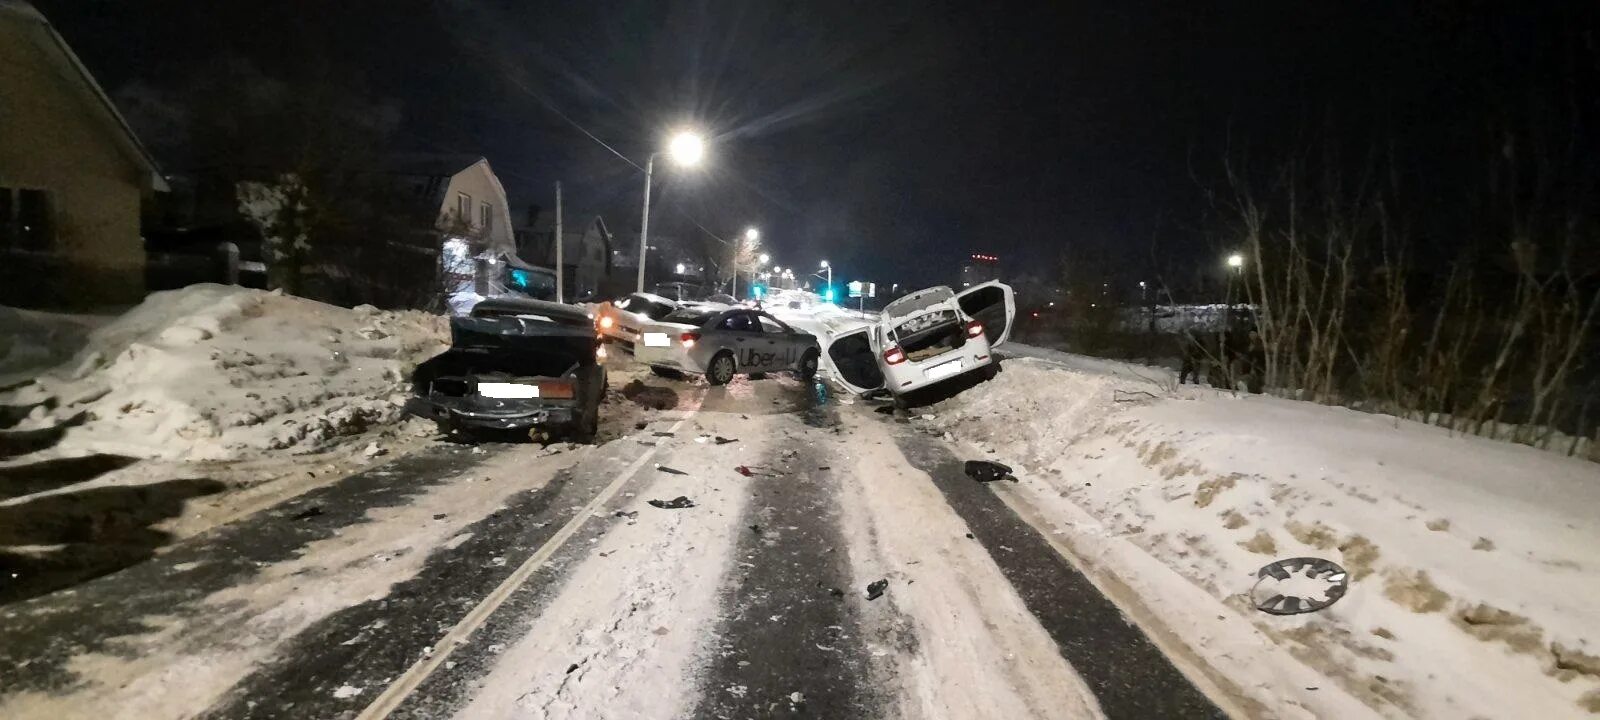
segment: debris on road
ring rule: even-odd
[[[388,450],[379,446],[376,442],[373,442],[368,444],[363,451],[363,455],[368,458],[373,458],[382,456],[388,454]]]
[[[656,437],[665,437],[670,438],[675,437],[675,433],[668,431],[656,431],[651,434]]]
[[[741,465],[735,467],[735,471],[746,477],[761,476],[776,476],[777,474],[762,466],[749,466]]]
[[[866,596],[867,600],[874,600],[883,595],[886,590],[888,583],[886,579],[880,579],[871,583],[867,586],[867,592]]]
[[[313,505],[291,516],[292,520],[301,520],[322,515],[325,513],[320,506]]]
[[[636,510],[632,511],[618,510],[613,513],[614,518],[615,517],[630,519],[636,519],[639,513]]]
[[[964,467],[965,474],[977,481],[983,483],[993,482],[1009,478],[1015,481],[1012,468],[1001,463],[979,460],[970,460],[965,462]]]
[[[1313,612],[1327,608],[1344,596],[1348,589],[1348,573],[1340,566],[1325,559],[1309,557],[1296,557],[1277,561],[1262,567],[1257,573],[1257,581],[1251,592],[1251,599],[1257,609],[1265,613],[1276,615],[1292,615]]]
[[[674,475],[688,475],[688,473],[674,468],[657,463],[655,465],[655,469],[661,472]]]
[[[656,499],[649,500],[648,503],[652,506],[663,509],[683,509],[695,507],[695,503],[685,496],[681,496],[669,501],[664,501]]]
[[[720,436],[714,436],[714,443],[717,445],[722,445],[739,442],[737,438],[728,438]]]

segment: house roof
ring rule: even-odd
[[[25,28],[66,79],[77,81],[75,85],[91,104],[101,110],[100,118],[111,131],[120,150],[147,174],[150,188],[165,193],[169,188],[158,165],[111,100],[61,35],[57,33],[46,17],[30,4],[21,0],[0,0],[0,22],[13,22]]]

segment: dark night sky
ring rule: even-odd
[[[552,205],[551,182],[564,180],[571,208],[603,211],[614,229],[636,230],[641,174],[560,118],[559,112],[639,162],[672,126],[695,122],[717,135],[706,168],[687,174],[657,171],[666,184],[653,231],[692,233],[686,213],[722,234],[759,224],[779,264],[810,266],[820,257],[884,281],[947,281],[965,251],[1003,255],[1012,272],[1042,267],[1070,243],[1106,249],[1138,267],[1155,236],[1198,259],[1211,252],[1201,231],[1204,184],[1214,183],[1229,147],[1268,155],[1313,131],[1354,147],[1389,140],[1408,171],[1422,178],[1458,178],[1483,149],[1484,117],[1517,107],[1566,61],[1573,46],[1593,42],[1593,5],[1518,3],[1514,12],[1461,3],[1354,2],[1204,3],[1141,0],[1094,3],[824,3],[594,2],[129,2],[36,0],[110,92],[132,80],[168,87],[226,54],[249,58],[264,74],[288,78],[318,67],[399,104],[405,118],[397,142],[409,149],[479,153],[490,159],[516,205]]]

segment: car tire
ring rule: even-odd
[[[652,373],[657,376],[668,379],[678,380],[684,378],[683,373],[675,369],[656,366],[650,367]]]
[[[706,375],[709,383],[714,386],[719,386],[728,384],[736,373],[736,365],[733,355],[727,351],[723,351],[715,356],[708,365]]]
[[[809,381],[815,378],[818,371],[819,361],[819,353],[815,350],[808,350],[803,356],[800,361],[796,376],[803,380]]]

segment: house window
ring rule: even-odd
[[[50,196],[47,190],[0,188],[0,247],[33,250],[49,249],[54,237],[54,215]]]
[[[470,195],[458,192],[458,202],[457,213],[460,221],[464,224],[470,224],[472,217],[472,199]]]
[[[480,208],[480,227],[486,232],[490,230],[492,226],[492,208],[491,204],[487,202],[482,202]]]

